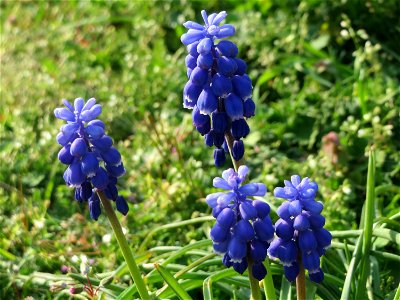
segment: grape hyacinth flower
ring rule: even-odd
[[[252,274],[256,279],[261,280],[266,276],[267,271],[263,264],[266,257],[268,247],[274,236],[274,228],[271,220],[269,216],[270,208],[267,203],[259,200],[251,200],[247,197],[256,196],[264,196],[267,190],[265,185],[261,183],[250,183],[241,185],[247,176],[248,170],[247,166],[241,165],[236,172],[231,168],[222,172],[222,178],[218,177],[214,178],[213,182],[213,186],[228,191],[226,192],[219,192],[211,194],[206,197],[206,202],[212,209],[212,214],[216,219],[216,223],[212,228],[210,234],[215,252],[224,255],[222,262],[228,268],[232,266],[238,273],[242,274],[248,268],[248,260],[253,263],[252,270]]]
[[[91,218],[97,220],[101,212],[100,200],[96,190],[103,191],[107,198],[116,202],[116,206],[118,211],[125,215],[128,213],[129,208],[124,198],[118,194],[117,183],[117,178],[125,174],[125,169],[121,160],[121,156],[117,149],[113,147],[113,142],[111,138],[105,134],[105,126],[103,122],[96,118],[101,114],[102,110],[101,105],[97,104],[94,98],[89,99],[86,103],[82,98],[76,98],[73,105],[66,100],[62,100],[65,107],[60,108],[56,108],[54,112],[56,117],[67,122],[67,124],[63,125],[60,132],[57,136],[57,141],[63,148],[59,151],[58,156],[60,162],[69,166],[64,173],[64,179],[67,185],[75,188],[75,199],[80,202],[88,202]]]
[[[192,118],[193,124],[201,135],[205,136],[205,144],[211,147],[215,145],[214,156],[215,165],[219,167],[223,165],[226,159],[225,154],[229,145],[234,160],[238,161],[244,156],[244,145],[241,139],[246,137],[251,132],[245,119],[254,116],[255,104],[252,98],[252,81],[246,73],[247,65],[243,60],[237,57],[238,47],[232,42],[228,40],[220,40],[217,44],[216,39],[227,38],[234,35],[235,27],[229,24],[219,25],[227,16],[225,11],[208,15],[203,9],[201,13],[205,24],[204,26],[192,21],[188,21],[183,24],[188,30],[181,38],[182,43],[186,45],[189,53],[186,57],[187,75],[189,79],[184,88],[183,95],[183,104],[185,108],[193,109]],[[234,139],[232,144],[227,142],[227,135]]]
[[[315,197],[318,190],[318,185],[307,177],[302,179],[297,175],[292,175],[291,181],[285,180],[285,187],[281,187],[275,188],[274,193],[275,197],[282,198],[288,200],[278,208],[277,213],[280,218],[275,224],[275,229],[277,237],[271,244],[268,250],[269,257],[275,259],[279,259],[283,265],[286,278],[290,281],[294,281],[299,274],[301,262],[308,271],[310,280],[317,283],[323,282],[324,274],[320,267],[320,257],[325,254],[327,247],[331,244],[332,236],[329,231],[323,228],[325,224],[325,218],[320,214],[324,207],[321,202],[315,201]]]

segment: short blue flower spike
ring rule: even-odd
[[[213,186],[224,190],[227,192],[219,192],[211,194],[206,197],[207,204],[212,208],[213,215],[216,219],[216,223],[212,228],[210,234],[215,252],[224,255],[223,262],[225,266],[234,268],[237,272],[242,274],[247,268],[249,259],[253,260],[253,276],[259,280],[263,279],[266,274],[266,270],[262,262],[266,259],[269,243],[273,240],[274,234],[274,228],[271,220],[269,216],[270,208],[268,204],[260,200],[252,200],[247,197],[256,196],[264,196],[267,190],[264,184],[258,183],[250,183],[242,185],[248,173],[248,168],[245,166],[240,166],[237,173],[232,169],[224,170],[221,177],[216,177],[213,181]]]
[[[278,208],[277,213],[280,218],[275,224],[276,237],[268,250],[269,257],[273,259],[279,259],[284,266],[285,277],[290,281],[294,281],[299,273],[299,258],[307,270],[311,281],[319,283],[324,279],[324,274],[320,267],[320,257],[324,254],[327,247],[331,244],[332,236],[327,230],[322,227],[325,225],[325,218],[320,214],[323,208],[322,203],[315,201],[315,197],[318,190],[318,185],[314,182],[310,181],[307,177],[302,179],[297,175],[293,175],[290,181],[284,180],[285,186],[281,187],[275,188],[274,193],[275,197],[282,198],[288,200]]]
[[[105,126],[103,122],[96,118],[102,113],[102,108],[93,97],[86,102],[81,98],[76,98],[73,105],[66,100],[62,100],[65,107],[60,108],[56,108],[54,112],[56,117],[68,123],[61,127],[61,131],[57,136],[57,141],[63,148],[59,151],[58,156],[60,162],[69,166],[64,174],[64,180],[68,186],[76,188],[75,193],[76,200],[80,202],[89,202],[90,217],[96,221],[101,213],[100,201],[95,190],[103,190],[108,199],[116,201],[116,206],[118,211],[125,215],[128,213],[129,208],[125,200],[122,196],[118,196],[117,183],[117,178],[125,174],[125,169],[121,160],[121,156],[117,149],[113,147],[113,143],[111,138],[104,133]]]
[[[228,16],[225,11],[208,15],[203,9],[202,14],[204,25],[191,21],[187,21],[183,25],[189,30],[181,36],[182,43],[187,46],[188,54],[185,60],[187,71],[188,79],[183,92],[183,106],[194,110],[193,117],[193,124],[200,133],[205,136],[205,144],[211,147],[215,145],[214,156],[215,165],[219,167],[223,165],[225,161],[225,137],[226,133],[231,133],[235,140],[232,151],[233,157],[238,162],[244,155],[244,144],[240,139],[246,137],[250,131],[245,118],[250,118],[255,115],[255,104],[252,98],[252,83],[246,72],[247,66],[244,61],[237,57],[239,48],[232,42],[227,40],[215,40],[231,37],[235,32],[234,26],[229,24],[219,25]],[[201,119],[198,115],[206,115],[209,119]]]

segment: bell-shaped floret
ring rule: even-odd
[[[222,56],[217,59],[217,72],[221,74],[229,77],[233,75],[236,71],[237,69],[237,65],[234,59],[229,58],[225,56]]]
[[[240,274],[243,274],[247,268],[248,267],[248,263],[246,259],[242,259],[242,261],[240,262],[236,262],[232,264],[234,270]]]
[[[229,255],[228,252],[226,252],[222,260],[222,263],[228,268],[232,266],[233,264]]]
[[[54,114],[56,118],[66,121],[72,122],[75,121],[75,117],[74,113],[70,110],[66,108],[62,107],[64,108],[57,108],[54,110]]]
[[[213,77],[211,86],[212,90],[216,96],[225,97],[230,93],[232,92],[233,88],[232,84],[231,79],[223,75],[216,73]]]
[[[268,248],[268,256],[272,259],[278,259],[279,255],[279,250],[281,246],[281,245],[285,243],[284,240],[283,240],[279,238],[275,238],[271,243],[269,247]]]
[[[216,37],[221,39],[224,38],[231,36],[235,34],[235,27],[233,25],[227,24],[225,24],[221,26],[220,25],[218,33],[215,34]]]
[[[308,211],[312,213],[313,214],[320,214],[323,209],[323,204],[314,200],[304,200],[306,201],[302,201],[303,208]]]
[[[99,162],[97,156],[94,152],[87,152],[83,157],[81,161],[81,167],[82,171],[85,175],[89,177],[93,177],[96,173],[99,167]]]
[[[121,155],[117,149],[113,147],[110,148],[110,149],[104,152],[101,152],[101,156],[105,163],[112,166],[118,166],[121,162]]]
[[[316,251],[312,251],[308,253],[302,252],[302,261],[304,266],[309,272],[313,272],[319,269],[320,265],[320,258],[317,252]]]
[[[253,226],[256,233],[257,238],[263,241],[269,242],[273,239],[274,235],[274,228],[272,224],[272,222],[269,217],[267,217],[263,219],[257,219],[257,220],[253,222]]]
[[[238,48],[233,42],[226,40],[221,40],[216,46],[216,48],[221,55],[224,56],[234,58],[238,53]]]
[[[181,40],[184,45],[188,45],[198,41],[204,37],[204,33],[203,30],[189,29],[187,33],[185,33],[181,36]]]
[[[278,198],[284,198],[282,199],[292,200],[296,198],[298,194],[298,193],[297,189],[291,187],[287,187],[281,188],[283,187],[278,187],[274,189],[274,196]]]
[[[198,100],[197,105],[199,109],[202,114],[210,114],[218,108],[218,100],[217,98],[212,91],[211,88],[207,87],[200,94]]]
[[[96,193],[93,193],[92,197],[89,200],[89,206],[90,216],[92,219],[97,221],[101,213],[101,208],[100,201]]]
[[[189,54],[185,57],[185,63],[187,68],[194,69],[197,65],[196,61],[197,61],[196,57],[193,56]]]
[[[219,215],[218,214],[217,221],[218,225],[219,225],[224,228],[229,228],[234,224],[235,220],[235,215],[234,211],[230,208],[227,207],[223,209]]]
[[[228,247],[228,253],[231,258],[231,262],[238,263],[242,262],[243,258],[245,258],[247,251],[247,244],[241,240],[235,237],[233,237],[230,241]]]
[[[197,103],[199,96],[202,91],[202,86],[197,85],[193,83],[193,82],[189,80],[185,85],[183,92],[183,96],[186,109],[187,108],[194,108]]]
[[[203,136],[208,133],[210,132],[211,128],[211,123],[210,118],[206,123],[201,126],[196,126],[196,130]]]
[[[126,215],[128,213],[129,209],[129,207],[126,200],[125,200],[123,196],[118,196],[116,200],[116,207],[118,211],[124,215]]]
[[[256,208],[257,212],[257,216],[262,219],[268,216],[270,212],[270,207],[266,202],[259,200],[254,200],[253,202],[252,200],[252,205]]]
[[[222,206],[218,205],[214,207],[212,211],[212,214],[214,218],[217,218],[220,213],[225,207],[220,207]]]
[[[93,176],[91,180],[93,185],[93,186],[100,190],[102,190],[106,188],[109,182],[108,177],[109,177],[106,171],[103,167],[99,167],[97,171],[95,175],[96,176]]]
[[[236,225],[234,226],[233,231],[233,235],[234,237],[242,242],[247,242],[253,239],[254,237],[254,230],[250,223],[250,222],[247,221],[242,219],[243,220],[238,221]]]
[[[197,46],[197,51],[200,55],[203,54],[208,54],[210,52],[213,45],[213,42],[211,38],[205,38],[201,40]]]
[[[111,200],[116,201],[118,196],[118,190],[115,184],[113,184],[109,182],[106,189],[104,189],[104,192],[107,198]]]
[[[240,203],[239,208],[240,213],[241,217],[245,220],[251,220],[256,218],[257,216],[257,211],[254,206],[251,205],[250,201],[248,201]]]
[[[189,54],[195,57],[197,57],[199,55],[197,51],[197,47],[199,43],[199,41],[194,41],[196,42],[191,43],[188,45],[187,46],[187,50]]]
[[[224,101],[225,107],[226,112],[231,119],[233,121],[238,120],[243,118],[243,100],[233,93],[230,93],[225,99]]]
[[[220,112],[214,111],[212,114],[211,119],[212,117],[212,127],[215,132],[218,133],[224,134],[225,132],[228,128],[228,118],[226,113],[224,112]]]
[[[300,214],[301,214],[302,210],[302,206],[300,201],[299,200],[295,200],[291,202],[288,208],[291,216],[295,217]]]
[[[241,99],[246,100],[252,97],[252,84],[250,79],[247,75],[239,76],[241,75],[236,75],[232,77],[232,82],[235,94],[238,95]]]
[[[293,226],[290,220],[279,219],[276,223],[275,226],[275,228],[277,236],[285,240],[289,240],[293,238],[294,230]]]
[[[196,127],[205,125],[205,124],[210,122],[210,117],[209,115],[201,114],[200,111],[197,106],[195,106],[192,112],[192,121],[194,126]]]
[[[228,249],[229,241],[231,239],[227,238],[224,242],[217,243],[213,243],[213,247],[214,251],[218,254],[222,254],[226,253]]]
[[[199,86],[203,86],[206,84],[208,77],[208,71],[203,69],[199,67],[195,67],[197,68],[194,68],[190,76],[190,81]]]
[[[233,144],[232,153],[233,158],[237,161],[241,160],[243,158],[245,150],[244,148],[244,144],[242,140],[235,140]]]
[[[210,53],[206,53],[208,54],[203,54],[199,55],[196,62],[197,66],[205,70],[209,70],[212,66],[214,61],[213,55]]]
[[[71,155],[70,150],[70,145],[66,145],[59,151],[58,156],[59,161],[64,164],[68,165],[72,163],[74,159],[74,156]]]
[[[82,138],[76,138],[72,143],[70,149],[70,154],[74,156],[79,158],[83,156],[87,151],[87,145],[84,139]]]
[[[111,176],[116,177],[120,177],[126,173],[126,171],[122,162],[117,166],[114,166],[106,164],[105,165],[107,171]]]
[[[293,240],[290,240],[281,245],[281,246],[278,251],[278,256],[281,262],[284,266],[289,266],[293,264],[297,259],[298,255],[298,250],[296,244]]]
[[[255,106],[256,108],[254,101],[251,99],[246,99],[248,100],[244,101],[243,108],[244,111],[243,112],[244,117],[249,118],[250,118],[255,115]]]
[[[101,138],[104,134],[104,128],[100,126],[92,125],[89,124],[85,129],[85,132],[88,134],[89,138],[93,139],[97,139]]]
[[[218,198],[225,194],[222,192],[216,192],[218,193],[213,193],[208,195],[206,198],[206,203],[212,208],[216,207],[218,203],[217,202]]]
[[[83,182],[84,182],[86,178],[81,169],[80,163],[79,161],[75,161],[68,167],[64,175],[64,178],[67,184],[72,187],[80,187]]]
[[[250,130],[250,129],[245,119],[239,119],[232,122],[232,126],[231,130],[233,137],[237,140],[244,138],[249,134]]]
[[[304,213],[302,213],[295,217],[293,224],[294,229],[300,231],[304,231],[308,229],[309,229],[310,225],[308,218]]]
[[[244,75],[246,73],[247,69],[247,64],[243,60],[239,58],[236,58],[234,59],[237,65],[237,69],[235,74],[238,75]]]
[[[81,200],[86,202],[87,201],[88,201],[91,196],[92,198],[93,193],[92,186],[90,182],[86,181],[85,182],[84,181],[79,189],[80,196],[79,194]]]
[[[310,281],[317,283],[321,283],[324,279],[324,275],[323,271],[319,268],[318,270],[310,273],[309,271],[309,275]]]
[[[297,277],[299,273],[299,267],[297,263],[298,262],[294,262],[289,266],[284,266],[284,271],[286,279],[290,282],[294,282]]]
[[[325,219],[322,215],[318,214],[308,214],[308,220],[310,224],[313,229],[318,229],[322,228],[325,224]]]
[[[214,152],[214,160],[215,166],[220,167],[222,167],[224,164],[226,160],[225,153],[223,149],[215,149]]]
[[[304,253],[307,253],[316,249],[317,247],[317,241],[314,234],[311,230],[305,230],[307,231],[299,232],[298,238],[298,242],[300,250]]]
[[[105,152],[109,150],[112,147],[113,143],[113,142],[110,136],[105,135],[98,139],[94,139],[90,140],[91,144],[99,151],[101,152]]]
[[[260,281],[267,275],[267,271],[264,265],[263,265],[262,262],[258,263],[253,264],[252,269],[252,273],[254,277],[255,278]]]
[[[317,240],[319,248],[320,247],[326,248],[327,247],[331,244],[332,238],[332,237],[331,233],[327,230],[323,228],[315,230],[314,231],[315,237]]]
[[[290,219],[291,215],[289,211],[290,202],[283,202],[279,207],[277,211],[278,216],[282,219],[286,220]]]
[[[223,227],[218,224],[215,224],[212,228],[210,232],[210,236],[213,241],[217,243],[223,242],[224,241],[228,238],[229,234],[229,228]]]
[[[268,244],[257,239],[255,239],[250,242],[250,253],[252,260],[256,263],[258,263],[264,261],[267,255]]]

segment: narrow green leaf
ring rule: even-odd
[[[285,276],[282,276],[282,280],[280,294],[279,300],[292,300],[291,285],[289,281],[288,282]]]
[[[230,268],[215,273],[205,279],[203,283],[203,296],[205,300],[211,300],[215,298],[213,298],[212,287],[212,283],[217,281],[223,278],[236,275],[236,272],[231,268]]]
[[[189,279],[191,280],[187,280],[180,283],[180,285],[185,291],[189,291],[203,286],[203,280],[197,280]],[[175,294],[173,290],[168,288],[164,291],[158,296],[158,299],[168,299],[172,298]]]
[[[359,258],[361,254],[362,245],[363,239],[363,232],[358,239],[357,243],[352,256],[345,280],[340,300],[347,300],[350,298],[351,290],[351,285],[354,278],[354,275]]]
[[[154,265],[156,269],[160,274],[166,282],[173,290],[179,298],[184,300],[187,299],[192,299],[190,295],[182,288],[178,282],[170,272],[165,268],[157,263],[154,264]]]
[[[364,216],[364,220],[363,229],[364,231],[362,249],[362,254],[360,264],[361,268],[360,273],[359,280],[356,291],[356,299],[361,299],[366,297],[366,287],[367,277],[369,276],[370,262],[369,256],[372,242],[372,236],[374,215],[375,187],[375,152],[371,149],[369,157],[367,180],[367,184],[366,191],[367,189]]]

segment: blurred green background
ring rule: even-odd
[[[76,265],[76,254],[95,259],[96,272],[115,269],[123,261],[104,215],[96,222],[90,221],[87,205],[80,205],[73,200],[73,190],[65,186],[62,176],[65,167],[56,160],[60,147],[54,139],[62,123],[54,117],[53,110],[61,105],[61,98],[95,97],[103,107],[102,118],[122,155],[128,173],[119,181],[120,192],[129,200],[130,212],[122,221],[132,246],[137,247],[149,230],[163,224],[211,214],[203,198],[212,191],[212,179],[223,170],[214,168],[212,150],[206,147],[201,136],[192,129],[191,112],[182,108],[182,89],[187,80],[184,62],[186,51],[179,38],[185,30],[181,24],[186,20],[201,21],[200,10],[229,12],[226,22],[235,25],[237,33],[232,39],[239,46],[239,56],[249,63],[249,74],[253,82],[257,116],[250,120],[251,133],[245,140],[246,162],[251,169],[250,179],[266,183],[270,192],[292,174],[310,177],[320,185],[319,199],[324,203],[328,230],[356,229],[364,202],[368,151],[373,147],[377,156],[377,216],[390,216],[399,211],[400,191],[400,127],[399,118],[400,96],[400,5],[398,1],[267,1],[104,1],[1,2],[0,207],[0,295],[6,298],[51,295],[47,287],[21,281],[19,276],[37,271],[59,273],[62,265]],[[150,245],[183,245],[191,241],[206,238],[210,224],[186,227],[158,235]],[[382,287],[391,290],[396,286],[390,271],[382,280]],[[269,192],[268,201],[278,204]]]

